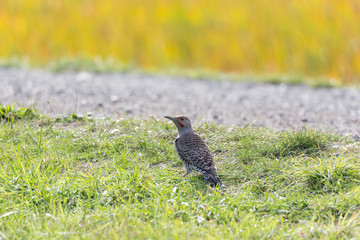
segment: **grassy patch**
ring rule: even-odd
[[[8,58],[0,58],[0,68],[23,68],[29,66],[28,59],[24,58],[15,57],[12,57]]]
[[[297,131],[293,131],[283,132],[278,138],[274,139],[274,143],[265,153],[275,157],[293,156],[302,155],[308,155],[312,156],[315,155],[319,155],[323,152],[327,152],[330,148],[330,143],[332,138],[339,137],[333,135],[329,133],[323,133],[319,130],[310,130],[302,129]]]
[[[67,71],[88,71],[97,73],[112,72],[126,72],[134,68],[128,65],[125,65],[120,62],[110,58],[105,59],[99,58],[76,57],[78,58],[62,58],[58,60],[49,62],[46,67],[51,70],[56,72]]]
[[[360,171],[359,167],[351,163],[344,159],[340,158],[320,158],[311,160],[309,165],[300,170],[300,174],[306,182],[310,190],[325,193],[330,192],[337,193],[343,191],[347,192],[358,185],[360,181]]]
[[[0,104],[0,121],[13,122],[17,120],[24,119],[30,120],[31,119],[37,118],[40,116],[38,112],[32,107],[27,108],[25,107],[21,107],[15,108],[15,104],[9,105],[4,105]]]
[[[220,177],[228,188],[214,189],[205,184],[201,176],[195,173],[183,178],[185,170],[177,156],[172,142],[176,135],[175,127],[167,121],[122,119],[116,120],[93,120],[75,115],[62,120],[45,118],[21,119],[12,123],[5,121],[0,122],[0,236],[6,238],[58,239],[69,238],[79,239],[120,238],[153,239],[218,239],[349,238],[358,238],[360,201],[359,172],[359,143],[330,133],[303,129],[298,131],[276,132],[271,130],[251,127],[226,127],[205,123],[194,127],[205,140],[214,154]]]
[[[308,77],[296,74],[271,74],[235,73],[237,72],[229,73],[221,72],[209,69],[197,68],[199,69],[179,68],[171,67],[158,69],[156,68],[141,68],[133,64],[124,64],[121,62],[111,58],[92,58],[79,56],[77,57],[60,58],[60,59],[51,61],[45,64],[30,63],[26,58],[14,58],[0,59],[0,68],[27,68],[31,67],[36,68],[44,68],[53,72],[77,72],[84,71],[98,73],[112,73],[127,72],[160,75],[166,75],[170,77],[183,77],[191,79],[213,81],[255,82],[260,83],[276,84],[305,85],[316,88],[330,88],[344,86],[339,80],[322,77]]]

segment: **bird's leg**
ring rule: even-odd
[[[186,173],[183,177],[187,176],[188,174],[192,172],[192,171],[191,167],[185,164],[183,165],[185,165]]]
[[[186,170],[186,174],[182,177],[184,177],[191,173],[192,172],[191,168],[190,171],[187,167]]]

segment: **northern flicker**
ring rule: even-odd
[[[212,187],[217,185],[222,186],[222,184],[217,174],[215,164],[212,156],[209,149],[202,138],[197,134],[193,131],[190,120],[185,116],[178,116],[174,117],[168,116],[164,117],[173,121],[176,126],[178,130],[178,135],[175,141],[175,147],[176,151],[183,163],[186,169],[186,173],[184,177],[188,174],[195,170],[203,174],[205,181],[210,182]]]

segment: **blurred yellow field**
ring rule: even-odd
[[[339,78],[348,83],[360,82],[360,0],[354,0],[240,0],[97,0],[1,0],[0,13],[0,57],[27,56],[32,62],[43,63],[65,57],[74,57],[78,56],[107,58],[111,57],[126,63],[132,63],[145,68],[167,68],[171,67],[204,68],[228,72],[263,73],[286,73]]]

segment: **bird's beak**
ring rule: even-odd
[[[168,116],[164,116],[164,117],[169,119],[173,121],[174,122],[176,122],[176,119],[174,117]]]

